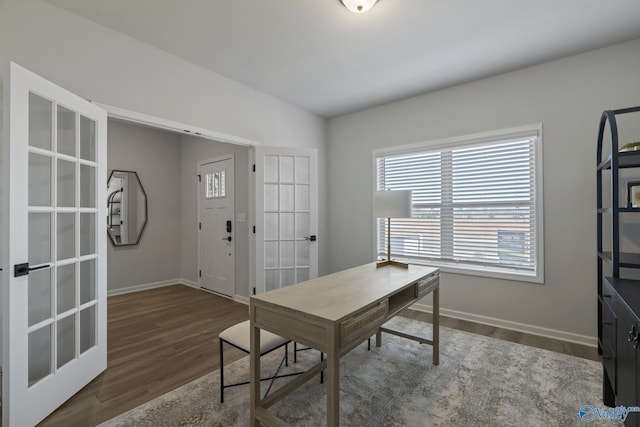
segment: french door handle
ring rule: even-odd
[[[229,241],[230,242],[232,241],[232,237],[230,236],[226,237],[222,237],[221,240]]]
[[[312,236],[304,237],[304,240],[311,241],[311,242],[315,242],[317,240],[317,236],[315,235],[310,235]]]
[[[49,264],[43,265],[36,267],[31,268],[29,267],[29,263],[21,263],[23,264],[18,264],[14,265],[14,277],[19,277],[23,276],[28,275],[30,271],[41,270],[39,269],[49,268],[50,266]]]

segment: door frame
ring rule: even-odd
[[[232,221],[233,227],[232,231],[233,241],[233,269],[234,287],[233,294],[231,298],[235,300],[236,296],[236,286],[235,282],[236,270],[237,246],[235,243],[236,230],[237,224],[236,217],[236,206],[235,201],[236,197],[235,172],[235,156],[234,152],[229,154],[215,157],[210,159],[198,161],[197,170],[198,181],[196,182],[197,186],[197,204],[197,222],[196,227],[198,227],[197,236],[197,269],[196,276],[198,279],[198,284],[199,288],[208,292],[212,292],[220,296],[227,297],[226,295],[217,293],[203,287],[199,273],[202,269],[201,262],[201,233],[199,228],[202,220],[201,215],[201,207],[200,186],[202,185],[201,178],[201,169],[203,165],[227,160],[231,160],[233,162],[234,172],[234,197],[232,209]]]
[[[248,192],[248,213],[247,222],[250,227],[248,231],[249,239],[249,271],[248,296],[234,295],[234,300],[248,305],[255,281],[255,236],[251,228],[255,223],[255,191],[254,174],[252,168],[254,164],[254,148],[263,144],[259,141],[218,131],[198,127],[193,125],[180,122],[95,101],[90,101],[97,106],[106,111],[109,119],[115,119],[130,123],[142,125],[157,129],[188,135],[195,136],[217,142],[248,147],[248,154],[247,177],[249,185]],[[199,282],[183,281],[183,284],[199,289]],[[199,271],[195,271],[196,277]]]

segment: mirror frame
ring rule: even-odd
[[[141,191],[144,196],[145,200],[144,204],[145,212],[145,219],[136,241],[133,243],[115,243],[113,236],[109,233],[108,222],[108,213],[107,216],[107,232],[108,236],[114,247],[133,246],[138,245],[143,235],[147,225],[148,221],[148,197],[136,171],[113,169],[109,175],[107,182],[107,189],[109,188],[109,184],[114,173],[121,173],[134,174]],[[107,208],[109,203],[107,199]],[[107,197],[109,196],[107,193]]]

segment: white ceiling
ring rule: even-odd
[[[451,86],[624,41],[640,37],[640,0],[381,0],[366,14],[351,13],[337,0],[122,0],[97,1],[77,0],[47,0],[48,2],[194,63],[325,117],[333,117],[391,101]]]

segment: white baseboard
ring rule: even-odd
[[[197,289],[201,289],[199,283],[195,282],[182,278],[180,280],[179,278],[179,283],[184,285],[192,287]]]
[[[441,315],[453,318],[515,331],[575,343],[592,347],[597,347],[597,338],[590,336],[553,329],[490,317],[441,308],[440,313]],[[432,313],[432,306],[425,304],[417,303],[410,307],[415,310]]]
[[[234,295],[234,301],[248,305],[249,305],[249,298],[244,296],[239,295],[235,294],[237,295]]]
[[[183,284],[181,279],[175,279],[171,280],[168,280],[150,283],[136,285],[124,288],[110,289],[107,290],[107,296],[111,296],[135,292],[152,289],[159,288],[171,285],[179,284]]]
[[[107,296],[112,296],[147,290],[154,289],[177,284],[188,286],[196,289],[206,291],[202,289],[198,283],[182,278],[178,278],[176,279],[156,282],[137,285],[124,288],[112,289],[107,291]],[[249,299],[250,298],[238,295],[234,295],[231,299],[237,302],[249,305]]]

